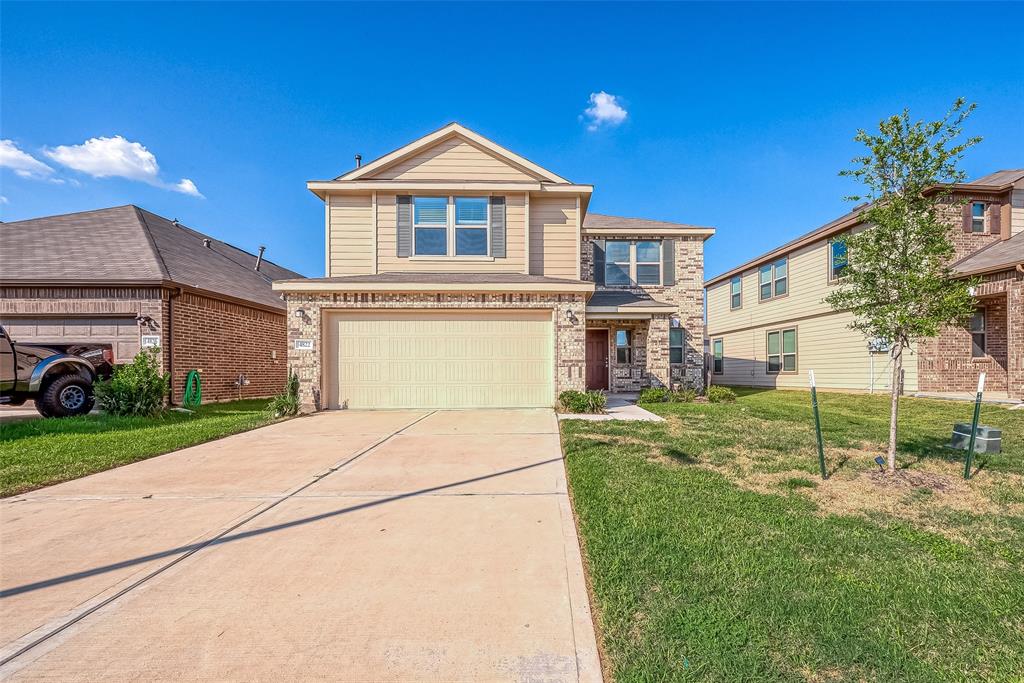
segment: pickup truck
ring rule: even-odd
[[[103,344],[29,344],[14,342],[0,325],[0,404],[17,406],[30,399],[34,400],[36,409],[45,417],[65,417],[88,413],[94,405],[93,384],[97,379],[109,377],[113,370],[113,355],[111,346]]]

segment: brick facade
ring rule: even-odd
[[[171,372],[171,403],[180,401],[186,374],[193,368],[202,370],[203,401],[216,401],[269,396],[282,392],[287,378],[285,314],[210,298],[194,293],[156,287],[0,287],[0,315],[35,316],[79,316],[83,317],[130,316],[138,318],[139,335],[160,335],[162,346],[159,359],[165,372]],[[234,382],[243,373],[250,382],[240,390]]]
[[[703,389],[704,304],[703,287],[703,237],[689,237],[674,237],[676,283],[671,287],[660,286],[597,288],[601,290],[626,291],[650,297],[660,302],[675,305],[674,315],[653,315],[650,320],[591,320],[589,327],[609,329],[610,392],[636,391],[653,385]],[[581,274],[583,279],[593,282],[593,240],[598,239],[630,240],[653,239],[648,236],[624,234],[611,237],[584,237],[581,249]],[[677,317],[684,331],[684,363],[669,364],[669,330],[672,317]],[[621,329],[632,331],[634,351],[632,362],[628,364],[617,363],[614,332]]]
[[[348,292],[326,293],[290,293],[286,295],[288,310],[288,363],[300,379],[300,401],[304,411],[319,410],[326,402],[323,392],[323,354],[336,352],[323,347],[323,317],[325,312],[364,309],[430,309],[434,310],[455,309],[552,309],[554,329],[555,394],[571,389],[583,390],[585,382],[584,354],[585,350],[584,294],[512,293],[369,293]],[[295,339],[313,339],[313,350],[295,349]]]

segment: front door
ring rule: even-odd
[[[586,330],[586,389],[591,390],[608,390],[608,365],[609,343],[608,330],[604,329]]]

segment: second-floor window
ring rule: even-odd
[[[767,300],[772,298],[786,295],[788,291],[788,258],[784,258],[763,266],[759,270],[759,300]]]
[[[742,307],[742,276],[734,276],[730,282],[730,309],[737,309]]]
[[[609,286],[628,286],[633,285],[646,286],[662,284],[662,241],[639,241],[611,240],[606,243],[605,262],[605,284]]]
[[[413,197],[414,255],[419,256],[487,256],[488,250],[489,199],[485,197]]]
[[[981,202],[973,202],[971,208],[971,231],[975,233],[983,233],[985,230],[985,213],[986,205]]]
[[[841,279],[849,263],[847,246],[844,241],[837,241],[829,242],[829,281],[835,281]]]

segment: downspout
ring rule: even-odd
[[[169,401],[173,406],[175,403],[174,398],[175,386],[174,382],[173,365],[173,300],[180,296],[183,290],[180,286],[175,289],[170,291],[168,298],[168,312],[167,335],[166,347],[168,374],[170,378],[169,393]]]

